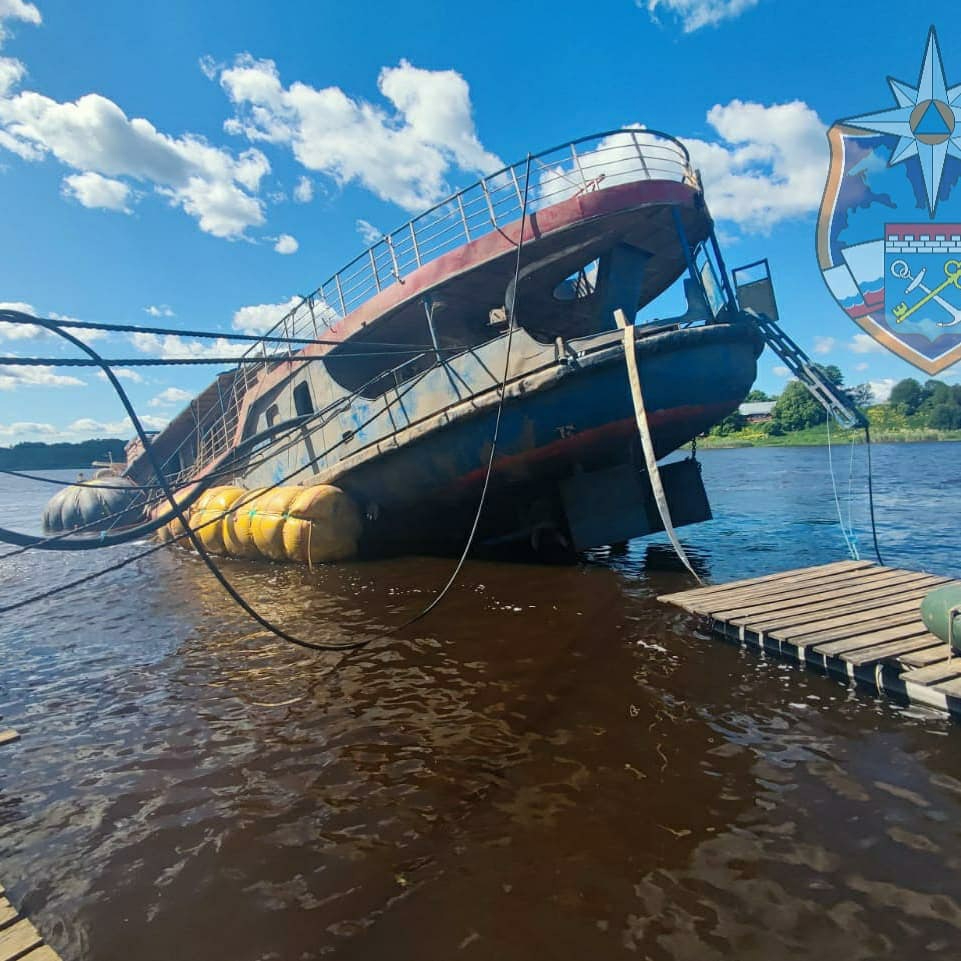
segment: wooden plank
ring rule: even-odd
[[[805,569],[799,572],[789,572],[779,576],[778,580],[770,583],[734,582],[712,591],[706,595],[692,598],[682,594],[673,599],[671,603],[698,608],[709,602],[732,600],[737,597],[751,597],[762,596],[766,594],[795,592],[803,586],[807,586],[817,582],[828,583],[835,578],[861,577],[887,569],[870,565],[854,570],[826,571],[820,568]]]
[[[809,592],[863,586],[867,586],[867,581],[888,572],[880,567],[864,571],[857,571],[850,574],[832,575],[809,579],[801,583],[786,584],[776,591],[764,586],[696,601],[686,605],[691,612],[712,614],[716,611],[779,600],[790,601]]]
[[[19,960],[22,961],[62,961],[59,955],[51,948],[47,945],[43,945],[30,951]]]
[[[856,666],[865,665],[889,659],[903,653],[930,648],[941,643],[938,639],[930,635],[922,635],[913,638],[881,644],[857,650],[842,656],[843,661]]]
[[[42,939],[34,926],[27,919],[22,919],[11,926],[0,931],[0,961],[14,961],[33,948],[39,947],[42,943]]]
[[[793,611],[797,609],[823,605],[828,601],[835,605],[843,601],[857,601],[874,597],[884,598],[896,589],[902,591],[910,588],[916,590],[931,589],[945,580],[928,575],[905,572],[875,575],[868,580],[833,586],[824,586],[813,592],[795,592],[793,597],[780,598],[760,597],[753,601],[744,601],[738,606],[720,610],[708,609],[704,611],[717,619],[728,619],[732,616],[756,617],[765,614]]]
[[[949,697],[961,697],[961,678],[957,678],[933,685],[932,689],[937,691]]]
[[[0,896],[0,931],[11,924],[18,918],[18,913],[16,910],[5,897]]]
[[[867,633],[875,633],[871,629],[871,625],[856,620],[856,622],[826,629],[820,628],[794,636],[793,642],[807,646],[838,640],[860,637]],[[902,614],[887,617],[884,622],[883,629],[905,628],[914,625],[920,631],[923,627],[918,610],[912,609]],[[883,625],[878,625],[880,630]]]
[[[927,590],[905,592],[896,598],[879,599],[873,598],[834,605],[830,603],[818,605],[808,610],[804,610],[779,616],[767,615],[757,619],[747,618],[730,619],[729,623],[738,626],[749,626],[753,631],[767,633],[782,629],[792,628],[821,623],[826,627],[832,626],[829,622],[838,621],[842,618],[854,617],[856,621],[866,621],[868,616],[876,612],[889,611],[899,613],[901,609],[910,610],[917,609]]]
[[[905,625],[888,627],[877,631],[861,631],[852,636],[837,640],[816,644],[805,644],[804,647],[812,647],[816,653],[827,656],[840,656],[853,651],[886,643],[913,639],[926,635],[927,631],[922,622],[918,620]]]
[[[950,652],[946,642],[942,641],[940,650],[933,649],[926,651],[913,652],[898,658],[899,662],[906,667],[914,668],[927,666],[933,663],[947,660]]]
[[[961,675],[961,657],[953,657],[945,661],[933,664],[929,666],[915,669],[905,672],[902,676],[902,680],[924,685],[931,685],[957,677]]]
[[[795,638],[811,633],[812,626],[822,630],[849,625],[863,624],[867,615],[877,620],[895,615],[916,613],[919,598],[907,600],[901,603],[885,607],[872,608],[847,611],[836,617],[829,615],[825,618],[814,620],[809,619],[800,623],[793,623],[766,630],[771,636],[780,640],[789,640],[793,642]]]
[[[696,600],[732,590],[746,587],[783,581],[799,582],[809,577],[819,577],[827,573],[855,569],[874,567],[873,563],[866,561],[843,561],[809,568],[793,570],[724,584],[678,592],[659,596],[658,600],[669,603],[677,603]]]
[[[19,740],[21,734],[11,729],[10,729],[0,731],[0,746]]]
[[[930,589],[927,585],[920,587],[910,585],[902,590],[866,596],[862,595],[848,598],[843,595],[835,597],[826,595],[814,603],[780,613],[776,612],[754,616],[726,618],[729,622],[737,626],[750,624],[752,629],[765,631],[770,628],[785,626],[862,611],[868,612],[872,610],[912,601],[917,603],[918,607]]]
[[[822,596],[837,592],[849,593],[880,589],[886,585],[919,582],[927,583],[933,576],[904,571],[887,571],[877,568],[864,572],[860,571],[794,586],[777,592],[760,589],[755,593],[709,599],[697,605],[697,609],[720,619],[740,608],[746,612],[756,610],[786,608],[795,604],[810,603]]]

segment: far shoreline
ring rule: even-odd
[[[733,449],[738,448],[826,446],[829,440],[826,425],[819,426],[780,435],[768,435],[756,428],[749,427],[727,435],[719,436],[708,435],[697,439],[697,446],[702,449]],[[871,432],[871,441],[876,444],[926,443],[961,441],[961,430],[938,430],[926,428],[893,430],[873,428]],[[830,444],[864,443],[865,437],[862,429],[849,430],[834,426],[830,433]]]

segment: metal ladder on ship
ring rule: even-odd
[[[829,381],[806,353],[778,324],[779,316],[768,261],[764,259],[733,269],[732,275],[739,305],[757,324],[766,343],[792,373],[839,424],[847,428],[862,428],[867,426],[866,418],[845,393]]]

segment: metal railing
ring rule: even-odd
[[[530,157],[530,186],[525,183],[528,167],[527,158],[493,173],[452,196],[383,237],[305,297],[266,333],[263,337],[322,339],[340,320],[385,289],[400,282],[422,266],[468,243],[520,220],[526,187],[529,213],[534,213],[579,195],[637,181],[660,180],[685,183],[700,189],[700,180],[681,141],[655,130],[629,128],[605,132],[566,143]],[[293,350],[258,340],[244,354],[232,386],[176,451],[196,437],[196,457],[193,466],[180,473],[189,475],[217,459],[233,444],[243,399],[264,368]],[[248,361],[255,354],[263,355],[263,366]],[[396,380],[397,370],[385,373]]]
[[[440,256],[518,220],[523,206],[527,165],[526,158],[463,189],[376,242],[293,307],[265,336],[322,338],[323,333],[374,296]],[[684,144],[664,132],[642,129],[622,129],[581,138],[531,157],[528,211],[532,213],[584,193],[642,180],[667,180],[701,186]],[[256,343],[245,354],[261,351],[267,361],[269,353],[265,343]]]

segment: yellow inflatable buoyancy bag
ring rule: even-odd
[[[191,522],[206,550],[212,553],[220,554],[225,552],[224,531],[224,521],[230,509],[247,491],[242,488],[234,486],[220,486],[211,489],[200,498],[191,513]]]
[[[292,503],[304,489],[296,486],[283,486],[275,488],[258,499],[256,505],[257,509],[252,521],[253,540],[257,548],[263,556],[273,560],[286,560],[286,555],[284,547],[283,530],[289,508]]]
[[[285,555],[289,560],[304,563],[323,563],[348,559],[356,554],[362,527],[360,514],[353,499],[339,488],[327,484],[302,489],[290,505],[282,533]]]
[[[184,536],[185,529],[179,518],[175,516],[169,521],[164,530],[166,535],[161,538],[168,541],[175,541],[178,545],[192,550],[192,543],[189,537]],[[174,499],[178,505],[182,505],[192,491],[189,489],[183,489],[174,492]],[[159,504],[159,514],[165,514],[173,510],[167,498],[163,497]],[[189,522],[191,516],[192,508],[184,511]],[[200,499],[207,495],[205,493]]]
[[[266,488],[261,488],[244,492],[243,496],[236,501],[230,512],[225,515],[222,525],[222,535],[226,552],[232,556],[240,558],[251,558],[258,557],[259,553],[253,539],[252,525],[258,505],[259,500]]]

